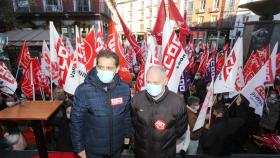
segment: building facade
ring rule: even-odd
[[[200,41],[206,43],[207,41],[211,43],[215,42],[219,47],[220,48],[222,47],[224,43],[229,41],[230,30],[234,28],[235,19],[236,17],[236,13],[238,8],[239,0],[189,0],[193,3],[192,24],[192,29],[194,34],[194,38],[195,42]]]
[[[77,25],[81,32],[86,32],[95,24],[100,20],[104,21],[104,27],[108,26],[108,22],[111,17],[111,12],[109,9],[105,0],[9,0],[10,4],[10,8],[12,9],[18,23],[25,24],[23,23],[28,23],[27,27],[36,28],[34,29],[43,28],[48,28],[49,21],[53,21],[59,32],[65,36],[68,36],[69,38],[73,38],[75,25]]]

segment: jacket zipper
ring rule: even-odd
[[[110,111],[109,116],[109,120],[110,134],[110,138],[109,136],[110,142],[110,151],[109,155],[111,155],[108,157],[111,157],[112,152],[113,138],[113,118],[112,114],[113,116],[113,111],[111,103],[111,96],[112,98],[111,93],[111,92],[109,89],[108,94],[109,92],[109,107]]]

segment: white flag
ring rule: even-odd
[[[213,79],[208,89],[208,91],[204,101],[202,105],[202,107],[199,113],[198,117],[194,126],[193,131],[195,131],[199,129],[204,126],[206,116],[208,107],[209,107],[213,106]]]
[[[162,65],[165,69],[166,70],[167,78],[169,79],[168,84],[168,88],[172,91],[176,93],[177,93],[180,80],[180,78],[184,70],[189,63],[188,57],[186,53],[185,53],[180,41],[179,40],[172,28],[170,24],[169,20],[166,20],[163,30],[162,51]]]
[[[268,62],[266,76],[265,86],[273,86],[274,84],[276,73],[276,56],[278,48],[278,42],[277,42],[274,47],[273,52],[272,50],[271,56],[268,60]]]
[[[226,60],[226,61],[221,70],[221,71],[217,77],[214,84],[214,92],[215,94],[220,93],[230,92],[235,91],[235,86],[238,70],[243,64],[243,42],[242,38],[238,38],[234,46]]]
[[[270,62],[271,60],[271,63],[276,63],[276,54],[278,47],[278,43],[275,44],[277,45],[275,45],[272,53],[269,60],[268,60],[251,80],[250,79],[244,88],[243,88],[241,92],[243,96],[247,98],[247,99],[250,103],[249,106],[255,109],[255,113],[261,116],[262,116],[263,112],[263,107],[265,99],[265,87],[264,85],[267,79],[267,71],[268,65]]]
[[[15,78],[13,77],[11,73],[8,69],[4,63],[0,63],[0,87],[1,91],[2,91],[9,94],[14,94],[15,90],[16,92],[17,86],[17,82]]]

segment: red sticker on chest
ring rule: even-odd
[[[124,100],[123,102],[123,97],[119,97],[121,98],[115,98],[111,99],[111,105],[114,106],[120,105],[123,104]]]
[[[166,122],[163,120],[157,120],[154,124],[154,125],[156,129],[157,130],[162,131],[166,129]]]

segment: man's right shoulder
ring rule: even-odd
[[[85,83],[85,82],[81,84],[76,88],[75,93],[76,94],[85,93],[85,92],[90,90],[91,86],[90,87],[90,83]]]

